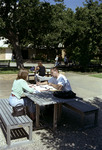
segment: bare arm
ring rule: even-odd
[[[37,66],[35,69],[35,71],[38,71],[40,68]]]
[[[48,84],[48,81],[44,81],[46,82],[37,82],[36,85],[44,85]]]
[[[57,84],[49,83],[50,86],[52,86],[58,90],[62,90],[62,86],[63,87],[61,84]]]

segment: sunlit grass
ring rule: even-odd
[[[0,74],[17,74],[19,70],[17,68],[13,68],[5,67],[4,68],[0,68]]]
[[[91,76],[99,78],[102,78],[102,73],[99,73],[90,75]]]
[[[18,69],[15,67],[3,67],[5,68],[0,68],[0,74],[18,74],[19,69]],[[24,68],[27,69],[29,72],[29,67]]]
[[[17,69],[16,71],[9,70],[11,71],[0,71],[0,74],[17,74],[18,73]]]

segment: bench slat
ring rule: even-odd
[[[1,109],[0,110],[0,118],[2,118],[7,126],[9,126],[10,125],[7,119],[4,115]]]
[[[63,105],[71,110],[72,110],[80,114],[81,116],[81,122],[83,127],[84,125],[84,118],[85,116],[90,114],[94,114],[94,126],[96,126],[98,121],[98,110],[100,109],[92,105],[86,103],[80,100],[76,100],[78,101],[71,101],[64,103],[63,104]]]
[[[13,117],[11,113],[12,113],[12,107],[9,105],[8,100],[3,101],[2,99],[1,105],[2,104],[4,108],[5,106],[6,108],[6,113],[7,111],[7,115],[11,117],[9,119],[11,126],[13,124],[17,125],[18,124],[22,124],[26,122],[27,123],[31,120],[27,118],[29,118],[27,115],[25,116]],[[9,107],[6,107],[7,106],[8,104]],[[5,111],[4,112],[5,114]]]
[[[70,101],[65,103],[67,104],[85,113],[86,112],[91,111],[95,110],[93,111],[98,110],[98,108],[92,105],[90,105],[82,101]]]
[[[13,117],[12,115],[13,119],[14,120],[18,123],[14,123],[17,124],[19,123],[20,124],[26,123],[24,122],[29,122],[27,115],[25,116]],[[12,106],[10,106],[8,100],[8,99],[3,102],[7,104],[5,105],[9,105],[8,109],[9,109],[10,113],[12,113]],[[26,117],[26,118],[25,119],[25,117]]]
[[[8,101],[2,101],[2,104],[4,104],[6,108],[8,111],[9,112],[7,112],[10,117],[10,119],[14,122],[11,124],[10,122],[11,126],[13,124],[17,125],[18,123],[21,124],[26,122],[24,121],[23,121],[21,117],[13,117],[11,113],[12,113],[12,108],[9,104]],[[8,104],[8,108],[7,106]],[[10,120],[9,119],[9,121],[10,121]]]
[[[12,115],[11,114],[8,110],[8,108],[7,106],[6,108],[4,103],[1,103],[1,107],[2,105],[1,109],[3,113],[3,116],[5,116],[9,123],[11,125],[15,124],[15,120],[14,120]],[[17,123],[17,122],[16,121],[16,123]]]
[[[30,120],[28,116],[26,114],[25,116],[13,117],[14,118],[17,120],[19,119],[19,124],[21,120],[21,123],[29,122]],[[8,105],[10,106],[8,108],[11,113],[12,113],[12,106],[9,105],[9,102],[7,98],[4,102]],[[10,110],[10,108],[11,108],[11,109]]]
[[[19,123],[25,123],[26,122],[27,123],[27,122],[31,122],[31,119],[27,115],[25,115],[24,116],[23,115],[18,117],[12,117],[15,118]],[[11,108],[11,110],[12,110],[12,106],[9,105],[9,102],[7,98],[5,102],[10,106],[9,108]],[[11,111],[12,112],[12,111]]]
[[[12,116],[12,108],[9,104],[9,100],[7,99],[0,99],[0,117],[3,127],[3,128],[5,131],[6,138],[8,146],[12,145],[11,144],[11,141],[12,137],[17,137],[15,138],[21,137],[25,137],[25,133],[27,133],[23,127],[27,126],[28,128],[29,126],[29,143],[32,139],[32,121],[27,115],[23,116],[15,117]],[[18,142],[19,144],[23,142]],[[28,138],[28,134],[26,134],[27,136]]]

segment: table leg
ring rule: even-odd
[[[54,108],[53,121],[53,129],[54,131],[57,127],[57,104],[54,104]]]
[[[58,116],[57,120],[59,121],[61,116],[62,110],[62,103],[59,103],[58,106],[58,110],[57,114]]]
[[[98,123],[98,109],[95,113],[95,116],[94,125],[97,125]]]
[[[40,127],[39,122],[40,109],[40,107],[37,103],[36,105],[36,128],[39,128]]]

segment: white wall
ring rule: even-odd
[[[12,58],[12,50],[10,49],[6,49],[5,58],[7,60],[11,60]]]
[[[2,37],[0,37],[0,47],[4,49],[1,49],[0,54],[0,59],[3,60],[11,60],[12,58],[12,51],[9,47],[9,44],[5,44],[5,42],[8,40],[6,38]]]

